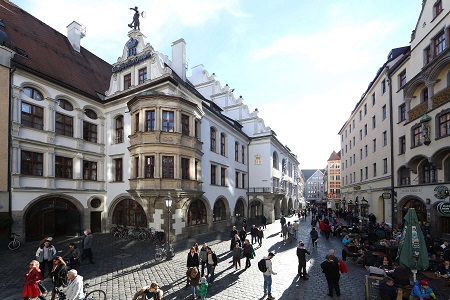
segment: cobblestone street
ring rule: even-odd
[[[90,285],[92,289],[100,288],[106,291],[108,299],[129,300],[139,288],[152,282],[157,282],[164,292],[164,299],[190,299],[190,289],[185,289],[186,259],[189,247],[195,242],[201,244],[206,241],[216,253],[219,260],[214,283],[208,289],[208,299],[263,299],[263,277],[257,266],[257,262],[270,251],[277,253],[273,260],[273,270],[279,274],[273,276],[272,295],[277,299],[289,300],[294,299],[331,299],[327,295],[327,286],[320,265],[329,249],[336,249],[336,253],[339,258],[342,247],[339,239],[335,238],[326,239],[321,237],[317,248],[312,248],[309,237],[310,225],[310,217],[305,221],[301,221],[298,238],[304,241],[307,249],[311,252],[307,266],[310,280],[306,281],[300,280],[297,275],[296,241],[284,243],[280,237],[280,225],[278,221],[266,227],[262,248],[255,247],[256,256],[250,269],[246,271],[241,270],[235,271],[232,266],[229,248],[229,231],[208,233],[195,238],[180,242],[174,245],[176,256],[169,261],[154,262],[154,246],[146,242],[121,240],[114,240],[110,234],[97,234],[93,250],[96,264],[90,265],[85,261],[78,271]],[[2,268],[0,299],[7,300],[20,299],[24,281],[24,276],[28,263],[32,259],[37,248],[37,242],[31,242],[14,251],[2,249],[0,260]],[[342,275],[340,283],[342,294],[338,299],[364,299],[364,277],[366,270],[361,266],[348,263],[349,273]],[[59,238],[54,240],[56,249],[64,254],[68,243],[77,239],[64,239]],[[52,284],[48,278],[44,283],[50,289]],[[287,220],[292,222],[298,218],[289,218]]]

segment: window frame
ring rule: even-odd
[[[189,136],[190,134],[190,124],[189,119],[190,119],[189,115],[183,114],[181,114],[181,131],[183,135]]]
[[[98,139],[97,124],[96,124],[83,120],[83,140],[94,143],[97,143]]]
[[[186,180],[190,180],[190,171],[189,173],[190,167],[190,160],[189,158],[181,157],[181,179]]]
[[[23,89],[24,94],[30,98],[36,100],[36,101],[40,101],[44,100],[44,97],[42,93],[37,89],[33,87],[29,86],[25,86]]]
[[[20,173],[21,175],[32,176],[36,176],[43,177],[44,169],[43,170],[44,164],[44,157],[43,153],[36,152],[24,150],[21,150],[21,166]],[[25,155],[29,155],[26,158]]]
[[[161,178],[164,179],[174,179],[174,156],[162,156],[161,159],[161,165],[162,169]]]
[[[118,144],[124,143],[124,118],[122,115],[115,117],[115,143]]]
[[[73,179],[73,159],[71,158],[56,155],[55,158],[55,178],[68,179]]]
[[[145,82],[147,79],[147,67],[145,67],[138,70],[138,83],[141,84],[145,83]]]
[[[216,152],[216,138],[217,132],[215,128],[214,127],[210,127],[210,151],[215,152]]]
[[[44,108],[39,106],[37,106],[25,101],[22,101],[21,106],[21,124],[24,126],[40,130],[44,130]],[[24,105],[29,107],[29,112],[25,111],[24,110]]]
[[[98,168],[97,162],[85,160],[83,160],[83,180],[92,181],[97,181],[98,176],[97,172]]]
[[[73,130],[74,124],[73,117],[57,112],[55,112],[55,133],[61,135],[67,136],[69,137],[73,137]],[[60,117],[60,121],[58,121],[58,117]],[[71,120],[70,121],[70,122],[67,121]]]
[[[131,73],[130,73],[123,75],[123,82],[124,90],[125,90],[131,87]]]
[[[155,178],[155,156],[153,155],[149,155],[144,157],[145,161],[144,172],[144,178],[148,178],[152,179]]]
[[[162,113],[162,126],[161,131],[164,132],[174,132],[175,128],[174,127],[174,111],[167,110],[163,110]]]
[[[123,158],[115,158],[114,160],[113,158],[114,166],[114,182],[123,182]]]

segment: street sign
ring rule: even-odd
[[[386,192],[382,193],[383,200],[384,199],[390,199],[391,197],[391,193],[387,192]]]

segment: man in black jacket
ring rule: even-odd
[[[393,279],[389,277],[385,277],[385,279],[381,282],[380,283],[379,288],[380,292],[381,300],[396,300],[397,298],[397,287],[394,286],[394,281]]]
[[[323,272],[325,275],[328,286],[328,296],[333,297],[333,288],[336,293],[337,296],[340,296],[340,292],[339,281],[340,279],[339,266],[337,258],[330,254],[335,252],[331,250],[330,249],[330,253],[325,261],[321,263],[321,267]]]
[[[308,280],[307,274],[306,271],[306,254],[310,255],[310,254],[305,248],[305,246],[303,242],[299,240],[299,244],[297,248],[297,255],[299,264],[298,267],[298,275],[304,280]]]
[[[209,283],[212,284],[214,280],[214,275],[215,267],[217,266],[218,260],[216,255],[209,246],[208,248],[207,246],[207,267],[209,278]]]

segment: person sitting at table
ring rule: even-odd
[[[445,260],[438,266],[437,270],[440,274],[440,276],[449,277],[450,275],[450,261],[446,260]]]
[[[429,286],[428,282],[425,280],[419,280],[414,286],[411,292],[411,295],[412,299],[416,300],[427,299],[431,298],[436,299],[436,296],[433,291]]]
[[[408,268],[400,266],[399,264],[394,262],[392,265],[393,269],[393,270],[389,272],[389,276],[393,278],[394,279],[394,283],[399,286],[406,286],[410,285],[410,282],[409,277],[411,272]]]
[[[349,236],[350,235],[345,235],[343,239],[342,237],[342,244],[345,246],[351,242],[351,240]]]
[[[393,279],[389,277],[385,277],[381,283],[380,281],[379,289],[381,298],[379,299],[384,300],[396,300],[397,298],[397,287],[394,286],[394,281]]]
[[[391,269],[392,267],[392,263],[387,256],[383,256],[378,258],[378,262],[379,268],[384,269],[382,270]]]
[[[380,243],[380,245],[385,247],[389,247],[391,246],[390,242],[386,239],[381,239],[379,243]]]
[[[366,270],[368,271],[370,276],[386,277],[386,274],[384,270],[374,266],[365,265]]]

